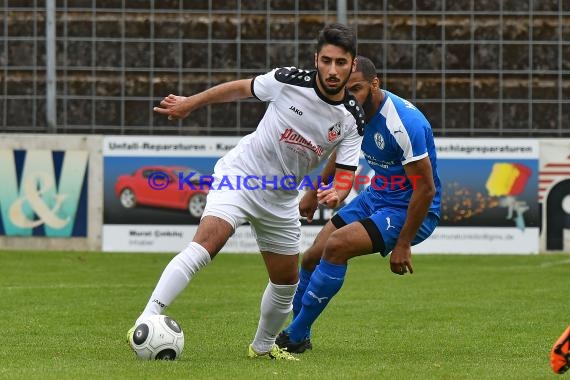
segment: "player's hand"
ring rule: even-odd
[[[411,247],[410,243],[401,242],[399,239],[390,256],[390,267],[392,272],[399,275],[403,275],[408,272],[412,275],[413,271],[411,256]]]
[[[190,114],[190,109],[187,97],[170,94],[167,97],[163,98],[158,107],[153,108],[154,112],[164,115],[168,116],[168,120],[183,119]]]
[[[318,208],[318,203],[315,190],[307,190],[299,202],[299,211],[301,216],[307,218],[307,223],[311,223],[313,219],[315,213]]]
[[[321,182],[321,186],[317,190],[317,199],[319,204],[322,204],[332,209],[336,208],[340,203],[340,198],[337,191],[334,187],[328,186]]]

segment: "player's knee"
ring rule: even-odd
[[[324,249],[331,235],[337,228],[332,225],[330,221],[318,234],[315,240],[309,249],[304,253],[301,261],[301,265],[305,270],[312,271],[315,269],[323,255]]]
[[[332,263],[338,264],[342,264],[346,263],[348,259],[347,254],[350,247],[347,246],[347,239],[343,238],[341,234],[333,233],[329,238],[324,249],[323,258]]]
[[[280,285],[294,285],[298,283],[299,279],[298,275],[298,271],[296,269],[292,270],[284,270],[277,274],[270,275],[270,281],[275,284]]]
[[[280,285],[292,285],[297,284],[299,280],[298,273],[298,255],[290,256],[273,256],[265,255],[266,264],[270,279],[273,284]]]
[[[193,241],[206,249],[212,258],[222,249],[234,231],[234,229],[230,223],[220,218],[212,216],[206,216],[200,223],[194,237]]]
[[[301,264],[302,268],[309,271],[313,271],[316,267],[321,259],[322,253],[322,247],[315,247],[314,245],[304,253],[302,257]]]

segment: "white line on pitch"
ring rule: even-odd
[[[551,267],[561,265],[570,264],[570,259],[565,259],[565,260],[549,262],[542,263],[541,262],[540,267]]]

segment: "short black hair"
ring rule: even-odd
[[[340,47],[349,53],[354,57],[356,56],[356,39],[354,31],[346,25],[337,23],[327,25],[320,31],[317,42],[317,52],[319,52],[325,44],[329,44]]]
[[[366,80],[370,82],[377,77],[377,71],[375,66],[373,62],[368,58],[360,55],[356,57],[356,63],[355,72],[362,72],[363,76]]]

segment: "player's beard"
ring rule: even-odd
[[[317,66],[317,75],[319,82],[327,95],[335,95],[339,93],[344,90],[345,86],[348,81],[350,77],[350,75],[342,82],[340,84],[337,88],[332,88],[328,86],[326,82],[322,77],[320,73],[318,65]]]
[[[368,94],[365,100],[362,105],[365,114],[365,118],[367,121],[370,120],[375,112],[372,95],[372,88],[369,88]]]

